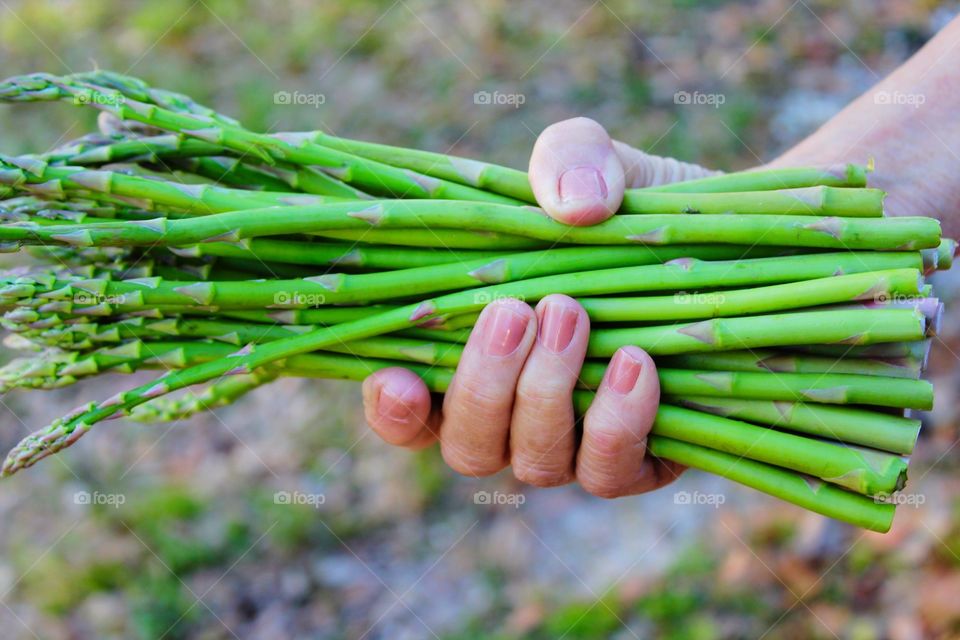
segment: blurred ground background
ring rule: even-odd
[[[910,491],[922,505],[901,507],[893,532],[883,536],[855,531],[705,475],[688,473],[673,487],[645,496],[604,503],[573,488],[525,492],[505,474],[479,482],[453,476],[433,450],[413,455],[386,447],[364,431],[356,385],[281,381],[237,405],[180,425],[149,427],[110,422],[68,453],[0,485],[0,634],[4,639],[219,638],[839,638],[908,640],[960,635],[960,514],[956,416],[958,331],[950,328],[932,359],[939,400],[913,464]],[[142,76],[154,84],[186,92],[262,130],[322,128],[339,134],[453,152],[524,166],[536,133],[553,121],[583,113],[603,122],[617,137],[653,152],[729,169],[751,167],[799,139],[912,53],[959,9],[955,2],[757,0],[752,2],[597,0],[444,2],[437,0],[310,2],[0,0],[0,53],[5,73],[82,71],[96,65]],[[0,140],[4,152],[40,151],[92,128],[91,114],[62,104],[0,109]],[[85,399],[104,396],[133,380],[119,377],[40,396],[13,394],[0,398],[0,442],[4,447]],[[724,506],[674,504],[683,491],[723,496]],[[275,492],[323,497],[323,505],[277,504]],[[523,504],[477,504],[477,491],[524,500]],[[321,105],[277,103],[276,92],[301,95]],[[676,92],[715,96],[710,104],[684,103]]]

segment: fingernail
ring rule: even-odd
[[[584,166],[566,170],[561,174],[558,185],[560,200],[565,201],[571,201],[601,199],[605,199],[607,195],[607,186],[600,171],[592,167]]]
[[[571,342],[577,325],[578,315],[576,310],[562,304],[547,304],[538,337],[541,344],[547,349],[555,353],[559,353],[565,350]]]
[[[528,319],[507,306],[500,304],[495,306],[490,317],[486,319],[484,334],[484,350],[488,355],[505,356],[514,352],[518,347],[524,335],[528,323]]]
[[[635,386],[642,368],[642,364],[623,350],[618,350],[615,354],[610,364],[607,379],[609,387],[614,391],[620,394],[626,394],[632,390]]]
[[[408,404],[401,398],[385,388],[381,390],[378,401],[378,406],[379,412],[382,416],[398,422],[404,422],[410,417],[412,411]]]

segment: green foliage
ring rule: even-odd
[[[543,637],[547,638],[568,637],[586,640],[609,638],[612,633],[621,626],[621,617],[620,606],[613,597],[606,597],[596,601],[582,602],[574,602],[561,607],[544,621],[543,628]]]

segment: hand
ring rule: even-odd
[[[370,427],[388,443],[417,450],[440,440],[442,455],[449,466],[460,473],[478,477],[493,474],[510,465],[518,480],[542,487],[566,484],[576,479],[589,494],[609,498],[642,493],[670,483],[682,470],[682,466],[645,455],[646,440],[658,407],[659,387],[655,364],[643,350],[629,345],[616,351],[584,421],[582,437],[577,435],[571,397],[586,351],[590,325],[588,315],[574,299],[563,295],[550,295],[533,308],[516,299],[498,300],[484,308],[470,337],[442,407],[433,406],[426,386],[412,371],[399,367],[381,370],[366,378],[363,387],[365,414]],[[562,222],[581,225],[598,223],[618,210],[625,186],[638,187],[710,175],[706,169],[671,159],[652,156],[613,140],[599,124],[582,117],[549,126],[539,137],[532,152],[529,175],[538,202],[549,215]]]

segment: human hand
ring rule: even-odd
[[[457,472],[478,477],[493,474],[510,465],[517,480],[537,486],[557,486],[576,480],[590,494],[609,498],[642,493],[670,483],[682,470],[682,466],[645,455],[646,440],[658,407],[659,387],[655,364],[643,350],[633,346],[622,347],[614,355],[578,436],[571,398],[586,351],[590,328],[588,315],[574,299],[563,295],[550,295],[533,307],[514,299],[497,300],[483,310],[466,345],[456,373],[440,407],[432,404],[429,390],[417,375],[402,367],[383,369],[369,376],[362,385],[366,419],[375,432],[388,443],[418,450],[439,440],[444,460]],[[529,178],[539,204],[552,217],[567,224],[584,225],[602,221],[619,209],[625,187],[639,187],[701,177],[713,173],[697,166],[647,154],[612,140],[599,124],[583,117],[551,125],[539,136],[531,155]]]

